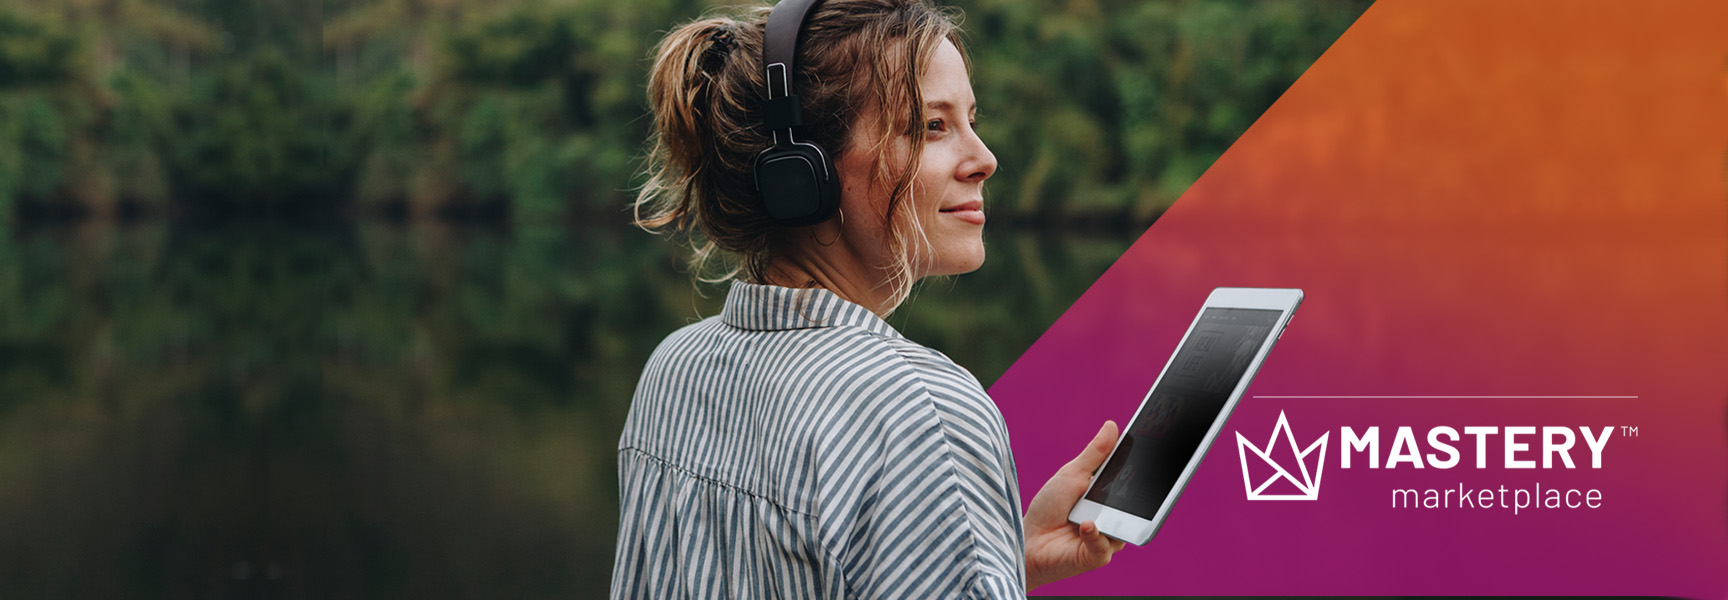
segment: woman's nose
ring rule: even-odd
[[[998,164],[996,158],[976,132],[972,130],[966,158],[962,163],[958,173],[962,180],[980,182],[990,177],[996,171]]]

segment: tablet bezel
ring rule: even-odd
[[[1103,468],[1115,454],[1121,440],[1091,477],[1086,491],[1070,512],[1069,521],[1078,524],[1088,520],[1094,521],[1099,531],[1114,538],[1137,545],[1145,545],[1162,525],[1204,456],[1218,435],[1273,346],[1278,340],[1303,298],[1303,290],[1276,288],[1221,288],[1213,290],[1194,318],[1132,417],[1120,431],[1129,432],[1147,405],[1157,387],[1207,310],[1214,308],[1269,309],[1281,311],[1278,319],[1216,417],[1207,433],[1151,520],[1087,499]]]

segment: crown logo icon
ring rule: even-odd
[[[1285,414],[1281,411],[1271,437],[1263,449],[1252,444],[1240,432],[1236,433],[1240,461],[1242,465],[1247,500],[1317,500],[1326,450],[1330,432],[1325,433],[1305,449],[1299,449]],[[1297,462],[1293,471],[1272,458],[1272,452],[1282,438]],[[1274,471],[1255,482],[1250,468],[1251,460],[1262,473],[1267,465]],[[1290,484],[1273,488],[1281,482]],[[1251,453],[1255,458],[1249,459]]]

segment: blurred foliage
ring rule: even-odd
[[[44,0],[36,3],[0,5],[0,222],[15,218],[21,201],[30,201],[51,211],[113,214],[121,199],[154,206],[166,205],[169,191],[164,153],[170,142],[173,101],[151,77],[167,73],[140,68],[153,62],[168,65],[167,57],[206,51],[212,46],[213,33],[197,19],[167,3],[148,0]]]
[[[383,0],[334,17],[326,46],[350,79],[368,81],[355,92],[356,124],[352,131],[363,151],[356,200],[364,211],[400,204],[416,215],[475,209],[509,213],[519,222],[543,222],[549,218],[599,218],[616,221],[632,184],[634,161],[644,145],[646,58],[656,32],[701,13],[702,4],[688,1],[613,3],[547,0],[423,3]],[[377,59],[382,57],[410,57],[410,61]]]
[[[350,176],[339,126],[347,118],[344,110],[329,94],[326,75],[297,68],[285,55],[271,48],[250,55],[245,61],[227,65],[191,88],[188,107],[178,113],[176,141],[171,145],[177,198],[208,210],[244,211],[253,209],[273,214],[319,208],[343,194]]]
[[[111,213],[120,205],[155,212],[372,213],[508,215],[519,224],[555,219],[620,221],[647,133],[644,92],[648,52],[661,33],[712,8],[698,0],[648,0],[624,3],[566,0],[34,0],[29,7],[0,5],[0,215],[15,215],[19,201],[78,212]],[[961,0],[983,130],[1003,166],[991,187],[1002,219],[1080,218],[1143,226],[1187,188],[1367,6],[1366,0],[1165,2],[1020,0]]]
[[[993,186],[1010,211],[1048,216],[1095,214],[1127,217],[1130,222],[1148,223],[1206,170],[1368,6],[1367,2],[1344,0],[1299,2],[1147,2],[1124,0],[1093,2],[977,0],[962,2],[980,107],[981,133],[996,151],[1002,166]]]
[[[53,23],[29,19],[14,12],[0,12],[0,81],[18,85],[62,82],[78,71],[79,44],[77,39]]]

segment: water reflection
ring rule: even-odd
[[[0,230],[0,597],[470,597],[599,596],[608,583],[616,521],[615,444],[640,367],[662,336],[697,317],[717,312],[722,291],[693,286],[662,239],[622,228],[488,230],[483,228],[374,223],[313,229],[259,225],[198,228],[146,222]],[[892,321],[910,336],[947,353],[989,384],[1128,246],[1129,235],[1061,236],[998,230],[989,234],[990,261],[980,273],[927,284]]]

